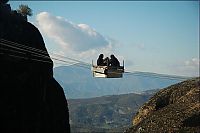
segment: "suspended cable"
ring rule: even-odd
[[[1,39],[2,42],[17,46],[19,46],[19,47],[31,50],[37,52],[48,55],[47,51],[42,50],[31,47],[21,44],[14,42],[9,41],[4,39]],[[75,59],[60,55],[50,52],[49,51],[50,55],[53,55],[68,59],[74,61],[88,65],[90,65],[92,64],[81,61]]]
[[[63,62],[64,64],[71,65],[69,64],[74,65],[82,67],[89,69],[91,65],[92,64],[81,61],[67,57],[53,53],[51,53],[52,55],[51,59],[50,57],[48,55],[47,51],[42,50],[31,47],[14,42],[13,42],[3,39],[2,38],[0,44],[7,47],[10,47],[11,49],[2,48],[0,49],[9,51],[8,50],[12,52],[23,54],[31,53],[31,56],[34,56],[39,57],[43,59],[50,59],[61,62]],[[185,80],[191,78],[191,77],[178,76],[174,75],[169,75],[156,73],[148,72],[135,71],[131,72],[125,71],[124,73],[127,75],[141,76],[146,77],[164,78],[171,79],[176,79]],[[53,57],[53,56],[60,57],[70,60],[72,61],[66,61],[66,60]],[[44,62],[48,62],[44,60],[39,60]],[[111,73],[116,73],[117,75],[117,72],[113,72]],[[15,50],[10,50],[12,49],[17,49]],[[33,59],[36,60],[38,59]],[[13,54],[12,56],[14,56]],[[16,51],[17,50],[19,51]]]
[[[132,71],[134,72],[124,72],[128,75],[141,76],[145,77],[149,77],[162,78],[173,79],[171,80],[176,79],[184,80],[192,78],[192,77],[179,76],[173,75],[162,74],[156,73],[147,72],[135,71],[136,72]]]
[[[4,48],[0,48],[2,50],[4,50],[16,53],[24,54],[26,58],[28,56],[26,54],[28,53],[23,52],[15,51],[17,50],[12,50]],[[54,58],[51,59],[58,61],[65,62],[65,64],[71,64],[74,62],[70,62],[61,60]],[[45,58],[50,59],[48,56],[42,56],[34,54],[32,55],[30,56],[32,56],[44,58],[47,59]],[[49,63],[53,63],[51,62],[49,61]],[[75,62],[74,64],[76,64]],[[3,52],[2,51],[2,53],[3,53]],[[5,54],[5,53],[4,52],[4,54]],[[30,57],[30,59],[31,59],[31,58]]]
[[[31,51],[30,51],[26,49],[19,48],[15,46],[11,46],[4,43],[1,43],[0,41],[0,45],[1,44],[5,46],[19,50],[23,51],[34,54],[40,55],[40,56],[45,58],[50,59],[49,55],[48,57],[47,54],[46,55],[40,54],[41,53],[47,53],[48,52],[42,52],[41,50],[38,52],[41,52],[39,53],[38,53]],[[52,57],[52,59],[56,60],[60,60],[60,61],[62,60],[61,59],[59,59]],[[76,64],[78,62],[74,63],[76,62],[71,62],[72,64]],[[63,63],[64,62],[70,63],[67,61],[63,61],[62,59]],[[22,46],[21,44],[20,46]],[[28,48],[27,46],[26,48]],[[62,57],[64,57],[63,55]],[[77,59],[76,61],[78,61]],[[36,50],[37,50],[37,49],[36,48]],[[34,49],[34,51],[35,51],[35,50]],[[80,62],[80,61],[79,60],[79,62]]]
[[[53,53],[49,52],[52,54],[56,56],[64,58],[75,61],[79,63],[82,63],[86,65],[92,65],[89,63],[84,62],[74,59],[64,56]]]
[[[18,51],[5,48],[0,47],[1,50],[13,52],[22,54],[26,54],[23,52]]]
[[[45,56],[31,51],[26,50],[12,46],[1,43],[0,44],[1,44],[5,46],[7,46],[14,49],[21,50],[21,51],[12,50],[10,49],[2,48],[0,47],[1,50],[5,50],[17,53],[23,53],[25,55],[28,53],[32,53],[31,57],[32,56],[39,57],[45,59],[50,59],[50,57],[49,56]],[[76,63],[67,61],[60,59],[59,59],[52,57],[53,60],[55,60],[63,62],[67,64],[68,65],[70,64],[73,65],[71,64],[82,67],[89,69],[91,68],[86,67],[83,65]],[[44,61],[44,59],[43,62],[46,62],[53,63],[49,61]],[[13,56],[15,55],[11,55],[9,56]],[[23,56],[19,56],[17,57],[21,57]],[[38,61],[42,61],[42,60],[38,60]],[[35,59],[34,59],[35,61],[37,60]],[[20,52],[23,51],[25,52]],[[31,59],[33,59],[32,57]]]
[[[42,50],[27,46],[17,43],[13,42],[3,39],[1,39],[1,41],[11,44],[11,45],[14,44],[15,46],[12,46],[4,44],[6,43],[1,43],[2,45],[18,49],[19,50],[21,50],[32,53],[37,54],[39,53],[35,53],[37,52],[41,53],[43,53],[47,55],[43,57],[51,58],[48,56],[47,57],[48,53],[47,52]],[[68,59],[74,61],[76,61],[76,64],[75,62],[71,62],[71,64],[75,64],[76,66],[80,66],[84,67],[84,66],[84,65],[88,65],[84,68],[91,69],[87,67],[91,67],[89,65],[92,65],[88,63],[87,63],[74,59],[67,57],[52,53],[52,55],[54,55]],[[67,63],[69,63],[68,61],[55,58],[56,57],[52,57],[52,59],[60,61]],[[17,47],[16,46],[18,46],[22,48],[26,48],[25,49],[21,49]],[[36,52],[28,51],[27,49],[35,51],[36,51]],[[43,56],[44,55],[40,54],[39,55]],[[84,63],[82,64],[77,64],[79,63]]]
[[[48,63],[52,63],[52,62],[41,60],[33,58],[31,58],[20,56],[15,55],[11,54],[7,54],[8,55],[12,57],[23,59],[29,60],[30,59],[34,61]],[[5,53],[0,52],[0,54],[5,54]]]
[[[8,44],[16,46],[30,50],[35,51],[40,53],[47,54],[48,55],[47,51],[46,51],[32,47],[25,45],[14,42],[6,40],[1,38],[1,42],[5,44]]]
[[[25,56],[22,56],[10,54],[5,54],[12,57],[23,59],[30,60],[31,60],[39,62],[43,62],[52,64],[52,62],[38,59],[34,58],[29,58]],[[74,65],[88,69],[91,69],[84,66],[82,66],[78,64],[74,64]],[[69,65],[73,65],[72,64],[65,61],[66,62],[61,64],[67,65],[65,64]],[[4,54],[6,53],[0,52],[0,54]],[[34,56],[38,57],[35,55],[34,55]],[[59,61],[61,61],[60,59]],[[0,49],[1,49],[1,48],[0,47]],[[62,62],[63,62],[63,61],[62,60]]]
[[[45,58],[46,59],[50,59],[50,57],[49,56],[38,53],[31,51],[30,51],[26,49],[19,48],[15,46],[8,45],[1,42],[0,43],[1,45],[9,47],[15,49],[29,53],[31,53],[37,55],[38,55]]]

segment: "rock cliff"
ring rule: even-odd
[[[200,97],[200,78],[195,78],[190,80],[189,80],[170,86],[167,88],[163,89],[157,93],[146,103],[140,108],[138,112],[135,116],[133,120],[133,127],[132,127],[124,132],[128,133],[137,133],[142,132],[146,133],[165,132],[191,132],[196,133],[200,132],[200,101],[199,103]]]
[[[21,18],[19,16],[16,12],[11,11],[9,5],[0,3],[0,62],[1,60],[0,85],[1,90],[0,97],[0,122],[1,120],[0,132],[9,133],[15,132],[24,133],[66,133],[70,132],[68,109],[67,101],[64,94],[62,87],[58,83],[53,77],[53,63],[49,56],[47,51],[42,37],[39,31],[35,26]],[[44,58],[40,55],[41,56],[35,56],[39,54],[33,54],[35,51],[30,52],[30,49],[26,50],[25,49],[26,46],[38,49],[38,51],[42,50]],[[23,47],[19,47],[19,45],[23,45]]]

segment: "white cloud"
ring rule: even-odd
[[[36,17],[37,22],[36,23],[37,26],[43,35],[44,36],[50,40],[52,40],[53,44],[58,47],[59,51],[56,51],[52,50],[52,53],[53,52],[79,60],[84,61],[91,63],[91,59],[96,59],[100,53],[106,54],[104,55],[107,56],[114,53],[114,49],[117,45],[116,40],[113,39],[108,37],[107,38],[102,35],[99,33],[94,29],[88,25],[86,24],[76,24],[59,16],[54,16],[47,12],[40,12]]]
[[[176,74],[187,76],[199,76],[199,68],[200,60],[197,58],[193,58],[189,60],[187,60],[179,64],[177,65],[179,66],[173,67],[172,71],[173,70]]]
[[[187,66],[193,68],[197,68],[199,66],[200,60],[197,58],[193,58],[190,60],[188,60],[184,62],[185,66]]]
[[[73,50],[71,51],[81,52],[85,52],[92,49],[100,48],[104,48],[109,46],[109,41],[104,37],[88,25],[86,24],[75,24],[59,16],[54,16],[47,12],[42,12],[38,14],[36,18],[37,19],[38,27],[46,36],[54,40],[60,47],[66,51]]]

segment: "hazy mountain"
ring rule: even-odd
[[[128,94],[116,95],[99,97],[95,98],[85,99],[80,99],[68,100],[69,107],[71,132],[77,133],[78,132],[111,132],[109,131],[116,132],[123,132],[126,128],[130,127],[132,122],[132,118],[135,114],[140,106],[148,100],[152,95],[146,94],[138,94],[130,93],[132,94]]]
[[[143,91],[155,89],[163,88],[175,83],[180,82],[179,80],[161,79],[153,77],[151,77],[151,73],[150,73],[144,77],[140,76],[136,76],[129,74],[124,74],[123,78],[114,78],[110,79],[106,78],[94,78],[90,69],[87,69],[73,65],[71,66],[61,66],[54,68],[54,75],[55,79],[59,82],[64,89],[66,96],[71,99],[82,98],[89,98],[107,95],[114,95],[132,93],[142,93]]]
[[[142,94],[147,94],[145,95],[150,94],[148,95],[154,94],[160,90],[161,89],[153,89],[151,90],[146,90],[141,93]]]

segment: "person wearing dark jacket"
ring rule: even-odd
[[[104,55],[102,54],[100,54],[98,59],[97,60],[97,65],[99,66],[103,66],[103,59]]]
[[[109,65],[112,66],[116,67],[120,66],[120,64],[117,58],[112,54],[111,56],[110,54],[110,58],[111,58],[109,62]]]
[[[97,65],[100,66],[107,66],[109,61],[109,58],[107,57],[104,59],[103,60],[104,56],[103,54],[100,54],[98,59],[97,60]]]

